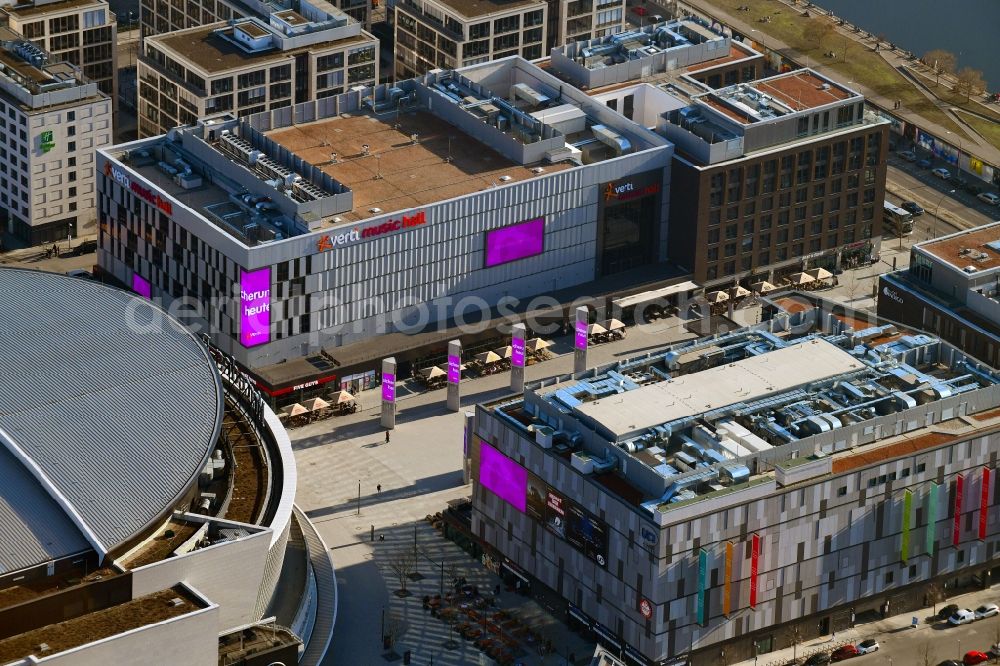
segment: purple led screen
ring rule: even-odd
[[[151,288],[150,283],[140,276],[136,274],[133,274],[132,283],[132,288],[135,293],[148,299],[151,299]]]
[[[388,373],[382,373],[382,400],[385,402],[393,403],[395,399],[395,375]]]
[[[528,471],[485,442],[481,442],[479,480],[482,485],[523,513],[526,509]]]
[[[588,323],[585,321],[577,321],[575,325],[575,346],[577,349],[586,350],[588,345]]]
[[[522,338],[516,338],[512,338],[512,364],[514,367],[523,368],[525,364],[525,340]]]
[[[545,223],[544,218],[536,218],[527,221],[487,232],[486,241],[485,264],[487,268],[541,254],[543,252]]]
[[[461,377],[461,361],[460,356],[454,355],[449,355],[448,358],[448,375],[447,373],[448,382],[452,384],[456,384],[460,383]]]
[[[240,320],[240,342],[245,347],[251,347],[270,342],[270,282],[271,270],[269,266],[255,271],[241,271],[240,290],[241,315]]]

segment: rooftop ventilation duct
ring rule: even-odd
[[[595,125],[591,128],[594,135],[598,140],[612,148],[615,152],[616,156],[620,156],[630,151],[631,147],[629,140],[616,132],[603,125]]]

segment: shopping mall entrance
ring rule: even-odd
[[[657,260],[659,233],[662,171],[657,170],[626,179],[606,183],[603,187],[598,220],[597,271],[599,276],[608,276],[653,263]]]

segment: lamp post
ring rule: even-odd
[[[963,143],[960,135],[949,130],[945,134],[954,135],[958,142],[958,152],[955,165],[957,172],[961,172],[961,164],[960,166],[961,155],[963,151]]]
[[[931,231],[932,231],[932,237],[936,239],[937,229],[938,213],[940,206],[944,199],[948,194],[952,194],[956,192],[956,189],[952,189],[943,193],[939,199],[935,207],[934,216],[933,214],[934,219],[932,222],[933,227]]]

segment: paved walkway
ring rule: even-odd
[[[685,0],[678,6],[690,8],[696,14],[708,15],[775,51],[779,51],[802,64],[813,68],[837,80],[843,80],[843,75],[820,61],[806,56],[779,39],[765,33],[758,27],[763,24],[748,23],[746,18],[731,13],[705,0]],[[949,129],[910,111],[905,107],[893,110],[895,99],[879,93],[853,80],[849,85],[863,94],[869,102],[888,110],[907,121],[943,139],[948,139]],[[982,140],[978,134],[973,133],[966,136],[961,136],[955,141],[966,153],[970,153],[991,164],[1000,165],[1000,150]],[[897,70],[913,66],[924,67],[908,59],[905,53],[883,47],[879,52],[886,62]],[[866,32],[857,33],[837,25],[833,19],[825,18],[834,22],[834,27],[838,34],[853,40],[862,48],[872,50],[875,45],[875,40],[866,36]],[[805,5],[779,0],[793,12],[806,11]],[[935,98],[934,103],[952,118],[950,103]],[[822,17],[816,11],[818,7],[813,7],[808,10],[813,17]]]
[[[792,662],[794,656],[801,660],[819,652],[829,652],[845,644],[854,644],[870,638],[876,639],[880,645],[880,651],[871,662],[867,660],[863,663],[889,664],[891,660],[886,651],[904,651],[900,646],[906,642],[906,652],[913,652],[913,644],[929,643],[942,647],[942,655],[955,644],[949,640],[947,645],[942,645],[947,639],[933,633],[935,627],[939,627],[943,624],[933,617],[934,612],[949,604],[955,604],[962,608],[976,609],[980,605],[997,602],[997,589],[988,588],[950,597],[936,606],[892,616],[872,622],[856,624],[853,628],[829,636],[807,641],[797,646],[780,649],[731,665],[736,666],[784,666]],[[897,666],[919,666],[916,655],[910,655],[912,660],[904,659],[898,654],[894,654]],[[987,649],[989,644],[967,644],[966,650]],[[915,617],[918,624],[912,625]],[[937,663],[936,658],[930,666]]]

